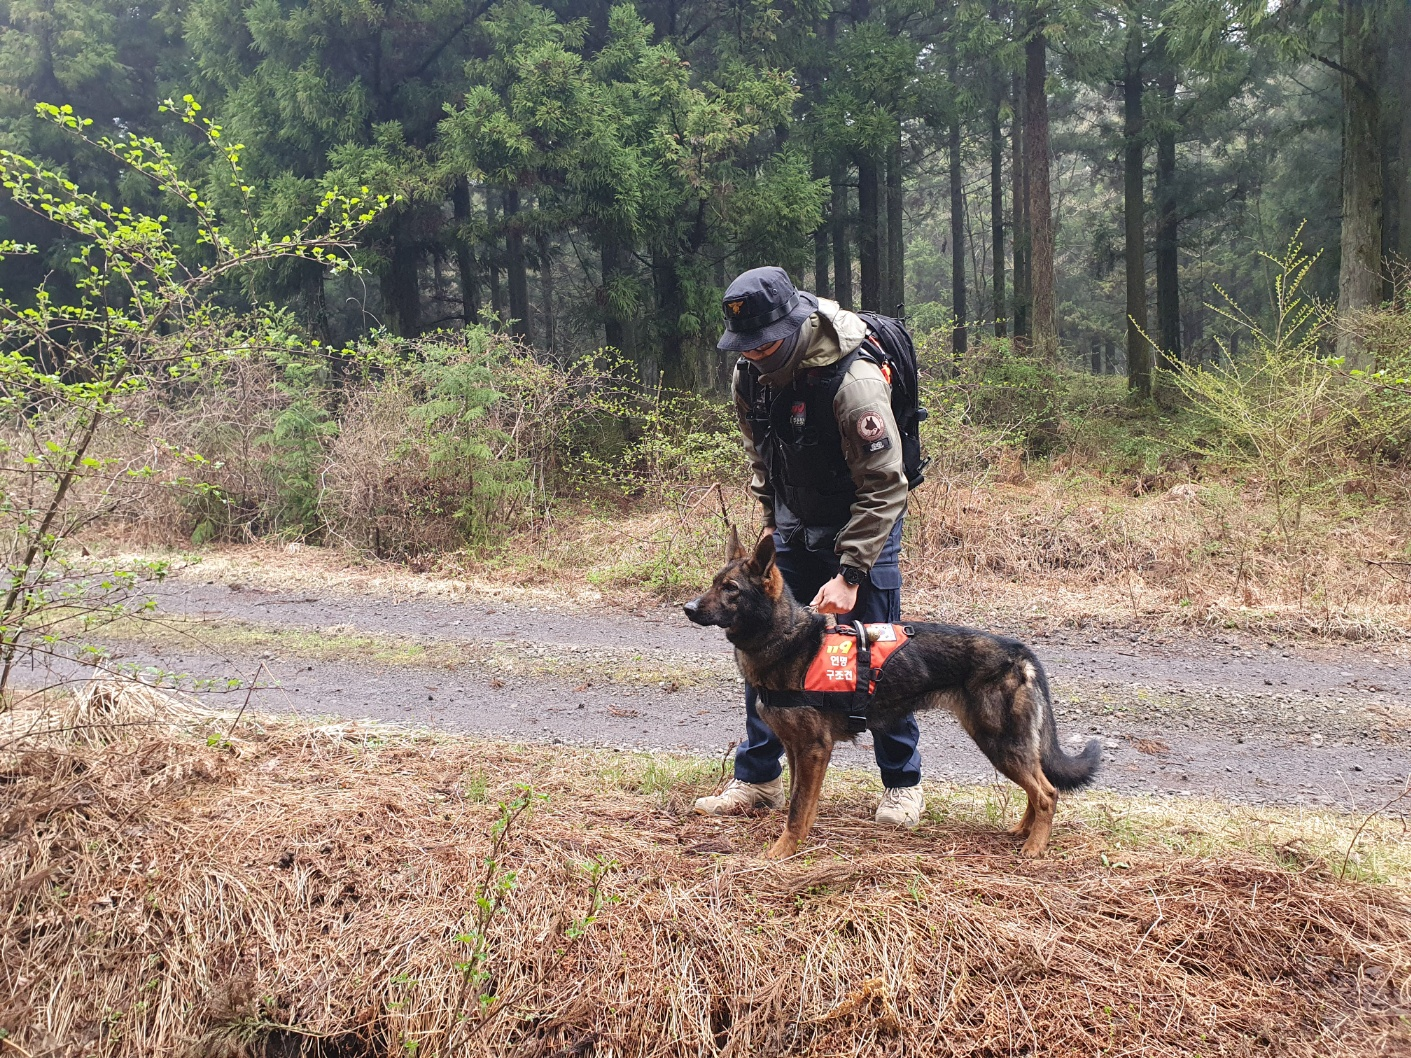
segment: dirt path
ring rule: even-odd
[[[608,611],[565,613],[495,602],[332,596],[177,582],[160,589],[160,611],[202,621],[195,635],[138,634],[113,645],[121,661],[202,675],[251,677],[263,662],[269,674],[252,700],[261,708],[395,720],[519,740],[722,754],[742,732],[741,688],[723,635],[689,625],[674,607],[637,615]],[[1356,645],[1276,644],[1236,634],[1210,636],[1012,629],[1032,643],[1049,670],[1064,738],[1101,737],[1107,750],[1100,784],[1119,791],[1214,796],[1245,802],[1335,806],[1347,810],[1372,810],[1396,794],[1411,767],[1411,664],[1399,649]],[[989,779],[994,773],[950,717],[935,714],[922,720],[925,774],[965,780]],[[388,640],[417,646],[391,665],[338,647],[354,636],[364,645]],[[841,749],[837,759],[852,766],[872,763],[865,745]],[[249,645],[253,630],[265,636],[257,649]]]

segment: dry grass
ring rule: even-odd
[[[231,718],[160,712],[161,696],[104,685],[69,718],[88,735],[0,736],[1,1025],[10,1033],[3,1048],[25,1056],[290,1053],[421,1055],[1093,1055],[1396,1055],[1411,1047],[1411,900],[1403,883],[1336,882],[1338,856],[1293,843],[1262,850],[1219,841],[1200,856],[1170,848],[1169,816],[1143,820],[1110,799],[1068,801],[1049,861],[1023,862],[1000,830],[1005,802],[981,790],[949,791],[917,834],[880,835],[865,817],[871,801],[855,776],[833,777],[814,847],[784,865],[757,859],[779,817],[711,821],[684,814],[691,798],[713,780],[713,766],[673,759],[497,745],[355,725],[316,728],[245,718],[227,740]],[[514,798],[525,782],[545,799],[494,838],[499,801]],[[1186,817],[1208,839],[1232,818],[1207,808]],[[594,862],[607,901],[588,923]],[[1364,842],[1394,843],[1394,823],[1364,830]]]
[[[912,495],[904,560],[908,612],[997,627],[1082,625],[1244,628],[1258,633],[1356,640],[1405,640],[1411,632],[1411,566],[1399,564],[1408,544],[1405,522],[1395,511],[1373,511],[1356,520],[1314,523],[1292,547],[1268,535],[1255,498],[1217,488],[1192,486],[1136,497],[1092,479],[1052,474],[1031,478],[1016,480],[939,479]],[[294,591],[492,598],[558,607],[603,603],[634,607],[687,597],[702,587],[718,566],[723,534],[716,493],[705,488],[691,491],[679,504],[614,512],[564,505],[549,523],[508,538],[501,549],[475,560],[459,553],[421,562],[417,569],[362,558],[352,552],[296,546],[213,547],[180,576]],[[747,527],[758,515],[742,495],[728,493],[731,518]]]
[[[1040,615],[1068,624],[1084,621],[1176,627],[1217,626],[1348,639],[1404,639],[1411,628],[1411,575],[1401,561],[1410,542],[1403,510],[1371,509],[1355,519],[1313,514],[1291,541],[1275,533],[1260,495],[1217,486],[1179,485],[1158,493],[1135,496],[1082,474],[1050,473],[1030,479],[1016,466],[1013,481],[958,479],[916,492],[909,512],[909,575],[922,608],[1002,619]]]
[[[907,587],[906,612],[993,626],[1024,624],[1243,628],[1263,633],[1357,640],[1403,640],[1411,633],[1411,567],[1399,564],[1411,542],[1402,511],[1390,508],[1369,510],[1355,519],[1313,515],[1292,542],[1274,535],[1260,496],[1217,486],[1188,485],[1141,495],[1089,475],[1050,469],[1031,474],[1015,459],[972,474],[937,475],[911,496],[903,564]],[[557,581],[572,591],[586,580],[617,601],[686,597],[703,586],[718,567],[723,531],[714,498],[703,488],[677,506],[610,514],[565,510],[548,532],[514,539],[505,553],[463,566],[467,578],[530,589]],[[744,527],[759,522],[752,504],[735,494],[730,515]]]
[[[424,560],[412,565],[377,559],[354,551],[271,541],[242,545],[216,544],[183,551],[135,551],[114,540],[90,540],[87,545],[95,551],[133,561],[158,554],[175,562],[174,575],[177,579],[296,594],[377,596],[396,599],[419,598],[451,600],[470,599],[500,599],[536,605],[589,605],[603,602],[605,593],[575,577],[552,579],[541,574],[523,577],[503,576],[490,571],[479,575],[453,554],[436,563]]]

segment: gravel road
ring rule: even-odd
[[[258,651],[203,646],[203,636],[144,635],[112,644],[120,661],[201,675],[250,677],[265,665],[251,703],[263,709],[393,720],[508,739],[720,755],[742,734],[741,688],[724,635],[690,625],[675,607],[632,614],[608,610],[560,612],[504,603],[291,593],[178,581],[158,590],[160,612],[200,619],[216,644],[224,627],[275,630],[280,634]],[[1113,790],[1370,811],[1396,795],[1411,768],[1411,664],[1399,646],[1269,642],[1243,635],[1001,629],[1029,641],[1044,661],[1055,692],[1061,738],[1077,740],[1097,735],[1107,749],[1098,784]],[[922,718],[924,770],[929,777],[974,781],[992,778],[994,772],[949,715],[933,714]],[[423,644],[438,662],[381,664],[308,650],[309,634]],[[840,748],[838,762],[866,766],[872,758],[865,736],[862,745]]]

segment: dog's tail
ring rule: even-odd
[[[1040,693],[1035,704],[1041,711],[1039,739],[1041,764],[1045,777],[1060,791],[1073,791],[1089,784],[1095,776],[1101,760],[1102,748],[1098,739],[1090,739],[1077,755],[1066,754],[1058,744],[1056,721],[1051,702],[1051,696],[1046,674],[1037,657],[1031,655],[1026,660],[1032,667],[1032,680]]]

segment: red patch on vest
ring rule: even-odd
[[[823,692],[852,692],[856,690],[857,678],[857,635],[828,630],[824,636],[822,645],[812,661],[805,676],[804,690]],[[909,638],[903,626],[891,624],[866,624],[865,628],[870,644],[870,666],[875,670],[881,669],[889,656],[906,643]],[[875,690],[875,680],[869,690]]]

